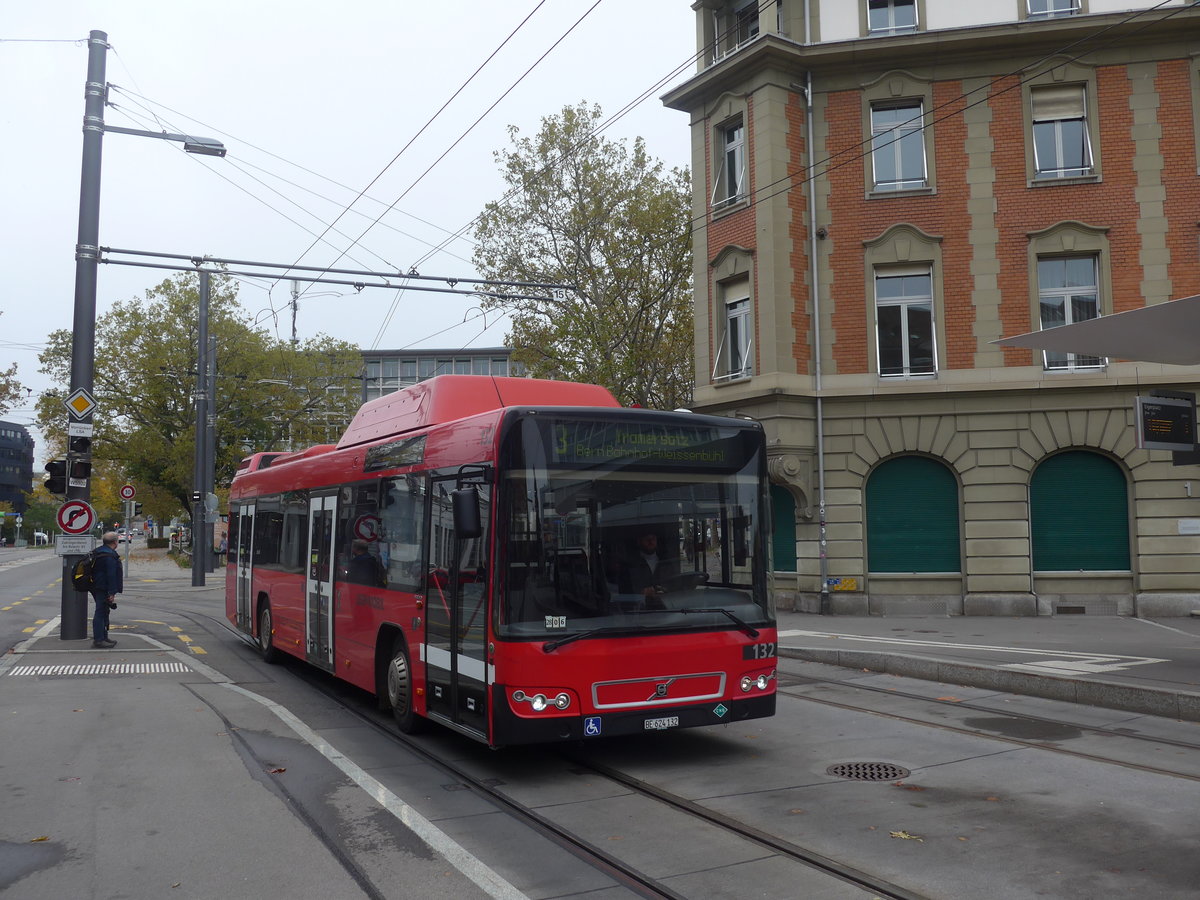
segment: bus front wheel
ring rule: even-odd
[[[273,622],[269,603],[264,601],[259,610],[258,623],[258,646],[261,657],[264,661],[271,664],[276,663],[280,660],[280,653],[274,645],[273,638]]]
[[[424,720],[415,713],[413,677],[406,645],[403,638],[398,638],[393,648],[386,679],[388,701],[400,731],[407,734],[417,733],[423,729]]]

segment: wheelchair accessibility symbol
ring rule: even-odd
[[[599,736],[601,733],[601,721],[600,717],[586,717],[584,720],[584,732],[585,736]]]

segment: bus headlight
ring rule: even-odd
[[[551,707],[561,711],[570,707],[572,701],[570,695],[564,691],[560,691],[552,697],[542,692],[530,694],[518,689],[512,693],[512,700],[516,703],[528,703],[534,712],[541,712]]]
[[[752,675],[744,675],[741,679],[740,684],[742,691],[747,693],[756,688],[761,691],[767,690],[776,678],[776,670],[773,669],[768,672],[760,673],[756,676]]]

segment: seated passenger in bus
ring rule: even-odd
[[[352,555],[348,564],[348,580],[353,583],[378,587],[384,586],[386,582],[383,568],[378,559],[370,553],[368,542],[362,539],[355,539],[351,544]]]

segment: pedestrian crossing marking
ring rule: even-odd
[[[182,662],[156,662],[154,663],[101,663],[13,666],[6,674],[13,677],[28,676],[80,676],[188,673],[194,671]]]

